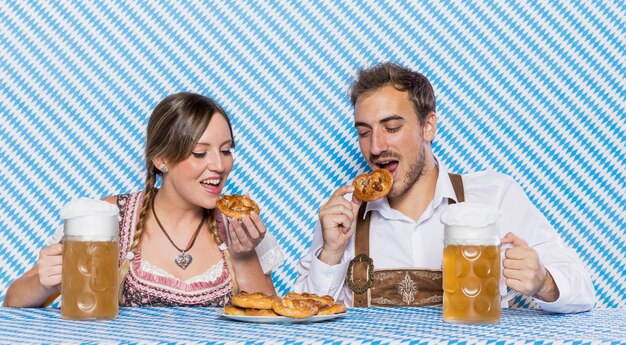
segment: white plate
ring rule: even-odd
[[[337,314],[327,315],[316,315],[308,318],[300,319],[281,316],[249,316],[231,315],[227,315],[222,312],[220,316],[233,320],[245,322],[260,323],[308,323],[325,321],[345,316],[347,312]]]

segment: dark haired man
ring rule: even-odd
[[[555,230],[529,200],[519,185],[507,176],[492,172],[482,172],[464,175],[449,174],[445,166],[434,156],[431,145],[437,130],[436,102],[433,88],[425,76],[393,63],[385,63],[360,71],[351,89],[351,101],[354,107],[354,118],[361,152],[372,169],[386,168],[395,177],[392,189],[386,197],[366,204],[349,194],[353,191],[352,185],[338,188],[326,203],[321,206],[310,253],[301,260],[295,290],[328,294],[353,306],[429,305],[442,303],[441,273],[443,246],[443,226],[440,222],[440,215],[448,203],[463,202],[487,204],[498,209],[502,215],[499,223],[503,236],[501,243],[509,245],[502,263],[504,278],[500,288],[502,296],[509,289],[531,297],[543,309],[555,312],[578,312],[591,309],[594,302],[594,289],[588,274],[573,251],[565,247]]]

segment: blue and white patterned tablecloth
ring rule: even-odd
[[[80,343],[89,342],[122,343],[324,343],[344,344],[365,343],[531,343],[626,343],[626,310],[614,309],[601,309],[579,314],[552,314],[530,309],[509,309],[503,310],[501,323],[494,325],[459,325],[443,323],[441,316],[441,308],[435,307],[419,308],[385,308],[351,309],[345,317],[326,322],[306,324],[256,324],[231,321],[220,317],[220,309],[210,308],[122,308],[118,320],[95,322],[68,321],[61,319],[59,309],[50,308],[40,309],[0,309],[0,343]]]

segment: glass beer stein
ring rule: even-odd
[[[500,291],[501,258],[500,253],[500,236],[498,226],[499,211],[486,205],[462,203],[448,205],[441,216],[441,221],[444,225],[443,282],[443,318],[445,322],[470,324],[487,323],[498,323],[500,319],[501,302]]]
[[[62,318],[73,320],[103,320],[116,318],[118,314],[118,229],[119,225],[118,216],[119,210],[116,206],[100,200],[78,199],[65,206],[61,212],[61,216],[64,220],[63,254],[62,265],[62,283],[61,292],[62,296],[61,311]]]

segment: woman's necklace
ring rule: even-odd
[[[163,232],[171,244],[181,253],[175,257],[175,263],[184,270],[190,265],[193,259],[191,255],[187,253],[191,248],[194,244],[203,225],[206,219],[207,213],[203,211],[203,217],[195,232],[193,236],[190,240],[187,246],[184,250],[179,248],[172,240],[162,225],[155,211],[154,202],[151,203],[152,211],[154,215],[156,221],[160,228]]]

